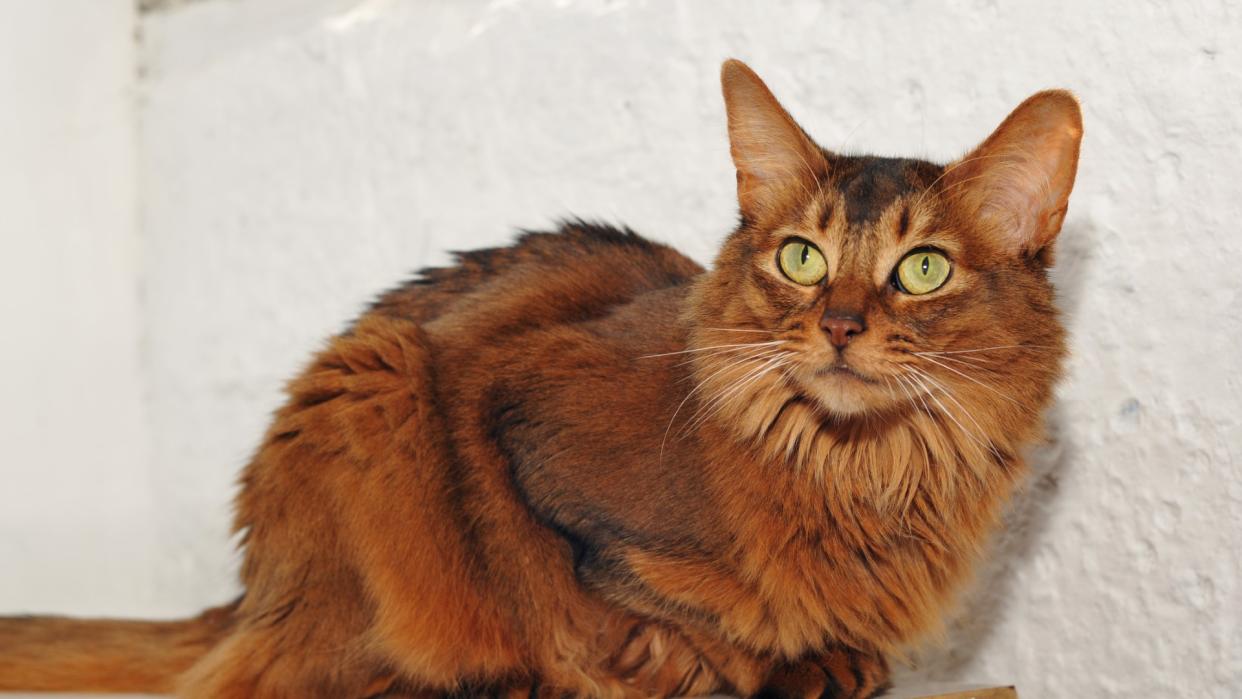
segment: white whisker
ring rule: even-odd
[[[928,352],[916,353],[914,354],[932,354],[941,355],[966,354],[1005,349],[1032,348],[1033,349],[1051,349],[1050,347],[1041,345],[1023,344],[1014,344],[1010,345],[1002,345],[989,347],[959,350],[952,350]]]
[[[988,367],[980,366],[980,362],[987,363],[992,362],[991,358],[970,356],[958,357],[946,355],[936,352],[913,352],[913,356],[925,357],[934,356],[945,361],[950,361],[968,367],[975,369],[984,369]]]
[[[906,376],[902,375],[894,375],[894,377],[902,388],[907,394],[912,405],[914,405],[916,412],[919,408],[921,403],[923,409],[929,419],[933,419],[930,409],[918,390]]]
[[[728,344],[689,349],[673,352],[659,353],[639,356],[638,359],[644,359],[678,355],[708,351],[715,349],[741,347],[757,347],[775,345],[784,343],[784,340],[774,340],[774,341],[755,343],[742,343]]]
[[[891,379],[888,375],[883,375],[882,377],[884,381],[887,392],[891,400],[895,402],[897,398],[893,390]]]
[[[973,434],[962,425],[948,409],[927,386],[922,377],[914,372],[907,375],[910,380],[916,383],[923,388],[925,395],[940,407],[942,413],[951,420],[967,435],[973,438]]]
[[[660,453],[660,462],[662,463],[663,455],[669,433],[680,411],[693,395],[703,388],[712,378],[736,366],[749,361],[759,361],[784,351],[779,348],[775,348],[752,354],[736,359],[718,368],[700,381],[691,389],[679,404],[672,415],[662,438]],[[692,372],[687,378],[693,378]]]
[[[714,377],[726,370],[749,361],[753,361],[765,359],[782,353],[787,351],[778,348],[764,350],[759,352],[753,352],[737,358],[730,358],[731,360],[717,368],[698,382],[698,386],[705,385]],[[694,372],[690,372],[679,381],[693,380],[696,378]]]
[[[922,358],[935,364],[960,376],[990,391],[1001,398],[1011,403],[1016,406],[1025,410],[1026,406],[1011,397],[1006,395],[995,388],[951,366],[944,364],[932,357],[928,356],[923,356]]]
[[[782,363],[784,356],[775,356],[763,362],[737,381],[719,392],[702,407],[699,411],[723,404],[738,391],[743,388],[774,365]]]
[[[693,416],[683,431],[690,431],[705,423],[709,419],[720,411],[734,395],[772,371],[791,362],[783,354],[769,359],[734,383],[719,392],[703,404]]]
[[[695,391],[707,385],[712,378],[731,368],[747,362],[754,361],[760,362],[760,366],[751,369],[750,371],[754,371],[763,366],[768,361],[772,358],[781,354],[784,350],[769,350],[762,354],[766,356],[750,356],[744,357],[718,369],[702,379],[696,387]],[[743,375],[744,379],[749,373]]]
[[[945,398],[951,401],[961,409],[964,417],[970,421],[980,432],[984,432],[983,428],[961,402],[956,399],[944,385],[926,373],[914,367],[910,367],[914,373],[912,378],[918,377],[921,383],[925,380],[940,389]],[[998,459],[1002,458],[998,450],[992,442],[967,430],[937,398],[934,393],[928,393],[929,397],[942,407],[948,417],[969,437],[981,445],[989,449]]]
[[[735,328],[707,327],[703,327],[699,329],[708,330],[730,332],[758,333],[763,334],[770,334],[770,332],[766,330]]]
[[[724,355],[734,355],[746,353],[751,350],[750,346],[737,348],[716,350],[703,354],[694,356],[673,365],[675,367],[683,366],[712,357],[716,357]],[[780,351],[786,351],[778,347],[770,347],[768,348],[761,348],[763,352]]]

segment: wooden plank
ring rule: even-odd
[[[982,685],[924,684],[907,687],[898,687],[883,695],[883,699],[1018,699],[1018,695],[1014,686]]]

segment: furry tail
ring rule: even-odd
[[[59,617],[0,617],[0,690],[126,692],[171,693],[178,678],[230,630],[235,604],[208,610],[193,619],[163,622],[75,619]]]

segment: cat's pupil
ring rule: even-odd
[[[801,264],[805,265],[809,257],[809,246],[804,244],[802,249],[800,258]]]
[[[928,274],[930,266],[930,256],[923,256],[921,264],[921,271],[923,275]]]

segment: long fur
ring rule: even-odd
[[[0,620],[0,688],[171,691],[183,697],[552,696],[672,696],[725,692],[806,697],[870,697],[887,682],[887,658],[934,629],[1023,470],[1022,449],[1037,438],[1065,348],[1045,268],[1064,207],[1074,170],[1054,160],[1078,149],[1048,136],[1035,157],[977,170],[970,182],[930,162],[813,153],[814,165],[774,177],[768,163],[806,161],[809,140],[746,67],[730,62],[724,76],[743,218],[711,269],[626,230],[574,221],[551,233],[528,233],[510,247],[461,253],[452,267],[429,270],[383,296],[296,378],[242,479],[235,524],[244,541],[243,598],[185,623],[95,622],[32,618]],[[1071,99],[1059,94],[1025,105],[963,163],[986,163],[992,152],[1013,153],[1046,121],[1077,115]],[[953,257],[954,275],[942,290],[919,299],[898,292],[887,276],[904,251],[932,245]],[[776,253],[791,238],[814,244],[828,261],[830,277],[803,287],[781,276]],[[832,350],[819,326],[828,313],[856,314],[866,329],[846,349]],[[1029,230],[997,230],[996,201],[1026,202]],[[1024,183],[1039,183],[1039,196],[1014,196]]]
[[[178,678],[229,632],[232,622],[231,607],[222,607],[206,611],[194,619],[166,622],[72,619],[60,617],[24,617],[0,618],[0,690],[68,691],[85,689],[112,692],[172,692]]]

